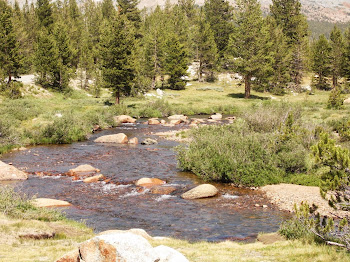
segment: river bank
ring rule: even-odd
[[[75,250],[80,243],[95,236],[90,229],[82,224],[64,221],[58,222],[47,222],[32,220],[11,219],[2,215],[0,218],[1,223],[0,232],[0,261],[5,262],[38,261],[54,261],[73,250]],[[259,242],[247,244],[241,244],[229,241],[217,243],[203,242],[191,242],[175,239],[158,239],[156,238],[149,241],[152,246],[166,245],[182,253],[190,262],[220,262],[243,261],[324,261],[322,262],[340,261],[345,262],[350,260],[349,256],[344,252],[325,246],[294,241],[279,240],[273,243]],[[55,237],[46,239],[37,239],[20,237],[20,235],[32,233],[45,232],[43,231],[55,232]],[[263,239],[275,239],[273,235],[259,236]]]

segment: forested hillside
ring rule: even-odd
[[[101,2],[86,0],[79,4],[75,0],[50,2],[49,0],[40,0],[33,4],[26,4],[21,8],[17,3],[13,6],[1,0],[0,22],[2,43],[0,47],[1,75],[1,90],[5,95],[15,98],[21,96],[20,83],[14,81],[20,74],[33,73],[37,74],[36,82],[44,88],[64,92],[69,92],[69,83],[72,78],[78,78],[83,88],[98,96],[102,87],[110,88],[119,104],[120,96],[130,96],[158,87],[180,90],[185,88],[188,67],[193,61],[198,63],[197,77],[199,81],[215,81],[217,72],[226,71],[237,73],[241,76],[245,87],[245,97],[249,98],[251,88],[276,94],[282,94],[287,90],[301,91],[302,76],[311,71],[319,75],[316,86],[325,89],[330,88],[327,77],[332,76],[332,87],[337,87],[338,79],[350,76],[350,30],[344,34],[335,26],[329,40],[321,36],[319,41],[310,42],[309,31],[305,16],[301,14],[301,5],[299,1],[293,0],[284,1],[274,0],[267,17],[263,16],[259,2],[255,0],[238,0],[234,8],[228,1],[207,0],[203,7],[196,6],[194,0],[180,0],[176,5],[167,4],[163,7],[157,7],[152,11],[140,11],[137,7],[139,1],[129,0],[105,0]]]

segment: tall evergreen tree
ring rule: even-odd
[[[276,94],[282,94],[287,85],[290,80],[290,73],[288,69],[291,59],[291,53],[289,50],[286,36],[285,36],[281,27],[280,26],[270,25],[270,30],[271,46],[269,51],[271,52],[271,70],[272,68],[271,74],[272,76],[270,82],[271,83],[269,92],[270,91]]]
[[[103,0],[101,4],[102,15],[104,19],[109,20],[111,20],[116,15],[116,11],[115,7],[113,3],[113,0]]]
[[[214,33],[214,37],[217,47],[219,53],[221,57],[222,57],[227,46],[229,41],[230,35],[233,31],[234,26],[233,25],[233,9],[227,0],[206,0],[204,7],[207,19],[210,24],[211,28]]]
[[[8,85],[10,84],[13,77],[17,77],[22,65],[22,60],[23,58],[20,53],[20,47],[16,37],[16,33],[15,29],[13,25],[13,12],[11,7],[4,0],[0,0],[0,40],[1,38],[0,47],[0,70],[7,78]]]
[[[293,81],[297,88],[300,88],[301,83],[306,62],[306,56],[308,36],[308,27],[305,16],[301,14],[301,4],[299,0],[272,0],[272,4],[270,7],[271,15],[275,20],[277,25],[281,27],[283,31],[287,38],[288,45],[291,51],[291,55],[292,59],[289,68],[290,74]]]
[[[237,11],[236,15],[237,21],[237,32],[231,35],[229,46],[230,55],[233,56],[233,66],[235,70],[243,76],[245,84],[245,98],[250,98],[252,79],[254,77],[260,76],[265,69],[264,68],[267,64],[267,56],[264,47],[266,44],[266,27],[263,26],[263,19],[260,5],[257,0],[237,0]]]
[[[185,88],[186,82],[184,78],[187,74],[188,67],[187,62],[188,54],[186,53],[186,49],[184,45],[180,43],[178,36],[175,33],[169,40],[167,46],[165,57],[166,57],[166,67],[168,74],[171,77],[168,81],[171,89],[177,90],[181,90]]]
[[[344,49],[343,66],[343,73],[345,77],[350,78],[350,27],[345,31],[344,36]]]
[[[205,72],[213,79],[213,71],[215,68],[218,57],[216,44],[215,42],[214,35],[212,31],[209,23],[207,22],[205,17],[201,13],[198,24],[199,22],[197,33],[195,38],[197,46],[197,57],[195,57],[199,60],[199,64],[198,77],[199,81],[203,81],[202,77]]]
[[[55,82],[55,73],[58,69],[58,57],[59,55],[54,36],[48,32],[47,28],[43,28],[38,34],[35,48],[35,61],[34,63],[37,74],[38,72],[38,77],[37,81],[45,88],[53,87]]]
[[[337,26],[335,26],[332,31],[330,36],[331,54],[331,66],[332,78],[333,88],[336,88],[338,84],[338,79],[341,75],[343,66],[344,45],[343,36],[340,30]]]
[[[321,35],[317,41],[313,44],[312,49],[312,66],[311,66],[313,71],[318,74],[318,84],[315,86],[320,89],[326,89],[327,85],[325,77],[329,76],[331,64],[331,47],[329,42],[325,36]]]
[[[128,20],[134,25],[136,29],[139,29],[141,25],[141,22],[140,11],[137,6],[139,4],[139,0],[118,0],[119,10],[119,11],[121,15],[125,15]]]
[[[54,23],[53,13],[52,6],[50,2],[50,0],[38,0],[36,3],[36,14],[38,19],[41,26],[48,28]]]
[[[134,47],[135,38],[134,40],[133,26],[123,14],[112,20],[106,27],[106,29],[102,32],[101,43],[101,51],[100,55],[102,60],[101,63],[102,76],[107,87],[112,89],[116,98],[116,104],[120,104],[120,95],[129,95],[131,91],[135,75],[134,71],[132,51]]]

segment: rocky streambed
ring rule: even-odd
[[[207,122],[197,118],[196,123],[189,121],[173,124],[161,125],[152,121],[138,121],[134,123],[126,123],[118,127],[93,134],[87,141],[62,146],[40,146],[3,155],[1,161],[9,163],[30,174],[28,180],[8,182],[25,193],[39,197],[65,200],[72,204],[64,209],[68,217],[77,220],[83,220],[97,232],[112,229],[142,228],[154,236],[166,236],[184,239],[218,241],[227,239],[248,241],[255,239],[259,232],[275,232],[279,227],[279,223],[290,215],[272,207],[264,194],[259,191],[237,188],[228,185],[211,183],[220,191],[215,197],[200,199],[185,199],[181,196],[192,188],[205,183],[191,173],[182,172],[178,169],[174,149],[179,143],[176,139],[169,140],[154,134],[162,134],[183,128],[188,128],[192,125]],[[103,136],[123,133],[129,138],[137,138],[138,142],[149,138],[158,142],[144,145],[136,144],[95,143],[95,140]],[[68,171],[86,163],[100,170],[98,174],[103,176],[87,183],[84,178],[70,175]],[[167,183],[154,188],[137,185],[136,181],[144,177],[157,178]],[[209,124],[219,120],[212,119]]]

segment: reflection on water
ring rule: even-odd
[[[46,197],[66,200],[72,203],[72,207],[65,209],[67,216],[76,220],[85,220],[88,225],[94,228],[97,232],[110,229],[143,228],[154,236],[169,236],[192,240],[207,240],[214,241],[227,239],[238,240],[251,240],[260,232],[271,232],[277,230],[282,219],[289,215],[270,208],[264,209],[255,206],[255,204],[268,204],[266,199],[258,192],[244,189],[234,188],[228,185],[214,184],[220,189],[220,195],[214,198],[197,200],[185,200],[180,198],[180,194],[202,182],[191,173],[181,172],[176,168],[176,160],[173,148],[177,143],[152,136],[151,132],[166,131],[165,127],[138,124],[134,126],[124,126],[100,132],[92,136],[88,141],[71,145],[34,147],[26,151],[9,153],[1,159],[6,163],[12,162],[14,166],[31,173],[38,172],[54,174],[56,176],[32,176],[26,181],[14,183],[17,189],[38,197]],[[112,183],[107,184],[103,182],[86,184],[81,181],[72,181],[70,177],[60,175],[81,164],[89,164],[100,169],[102,174],[111,179]],[[156,138],[160,141],[158,145],[144,146],[115,145],[97,144],[92,142],[97,136],[123,132],[130,138],[135,136],[141,141],[147,137]],[[156,177],[164,180],[178,189],[171,195],[159,195],[153,194],[148,190],[143,191],[135,187],[132,182],[143,177]]]

